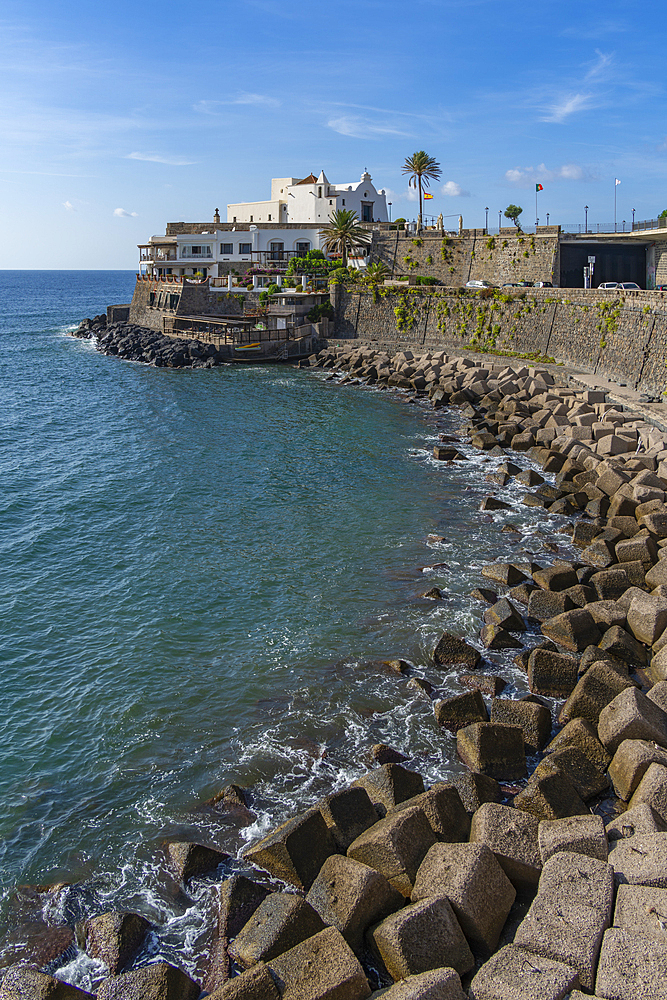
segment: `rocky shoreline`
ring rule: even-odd
[[[96,349],[106,355],[118,357],[123,360],[170,368],[211,368],[228,362],[212,344],[192,339],[184,339],[169,337],[152,330],[129,323],[107,324],[106,316],[102,314],[90,319],[86,317],[70,335],[78,339],[95,340]]]
[[[607,400],[604,392],[561,386],[546,368],[404,351],[391,357],[371,349],[331,348],[309,359],[308,367],[346,383],[384,386],[428,397],[435,408],[460,407],[471,447],[504,461],[491,475],[485,511],[509,507],[492,489],[513,481],[527,488],[521,503],[557,515],[580,553],[573,562],[491,562],[471,597],[483,610],[478,636],[444,632],[432,653],[433,666],[459,670],[465,693],[432,703],[437,724],[456,735],[458,754],[469,770],[454,782],[427,785],[389,746],[374,747],[375,768],[346,788],[327,796],[247,849],[240,861],[209,845],[173,841],[164,846],[171,870],[186,894],[203,878],[212,880],[217,919],[214,944],[199,982],[165,962],[132,969],[150,934],[150,924],[138,914],[104,913],[76,926],[79,945],[109,970],[94,994],[101,1000],[195,1000],[202,995],[221,1000],[361,1000],[385,986],[387,1000],[550,1000],[664,998],[667,978],[667,433]],[[13,966],[2,983],[0,998],[48,997],[84,1000],[92,995],[53,979],[44,962]],[[502,682],[486,653],[512,650],[532,692],[524,698],[501,698]],[[451,439],[434,446],[436,461],[466,462],[460,443]],[[247,809],[249,792],[232,785],[221,796],[228,808]],[[543,638],[527,642],[528,626],[538,623]],[[389,665],[400,676],[410,668],[400,659]],[[432,685],[423,677],[420,685],[427,696]]]

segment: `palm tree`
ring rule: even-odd
[[[321,228],[320,235],[323,239],[324,245],[329,254],[336,253],[342,253],[342,268],[347,267],[347,260],[349,252],[356,248],[370,243],[372,234],[360,226],[356,211],[340,209],[332,212],[328,223]]]
[[[389,277],[390,273],[388,266],[383,262],[369,264],[366,268],[364,278],[365,281],[372,286],[381,284]]]
[[[422,202],[423,188],[428,188],[430,180],[439,180],[441,176],[441,168],[439,162],[422,150],[416,152],[410,157],[406,158],[401,172],[405,175],[409,175],[409,186],[419,189],[419,219],[421,225],[422,213]]]

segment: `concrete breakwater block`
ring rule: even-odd
[[[60,981],[29,966],[13,966],[7,973],[0,986],[0,1000],[94,1000],[93,995]]]
[[[470,830],[470,819],[455,785],[438,782],[425,792],[400,803],[391,810],[390,815],[405,808],[418,807],[425,815],[437,840],[445,843],[467,841]]]
[[[562,1000],[579,982],[576,970],[564,963],[545,958],[512,944],[503,948],[484,964],[474,977],[469,988],[469,1000]]]
[[[467,1000],[467,996],[462,990],[460,976],[451,968],[439,968],[434,970],[408,977],[396,983],[383,994],[385,1000]]]
[[[313,809],[288,821],[250,848],[244,855],[245,859],[300,889],[305,891],[309,889],[327,857],[337,852],[335,842],[319,810]]]
[[[362,949],[364,934],[370,926],[381,921],[405,905],[405,897],[390,885],[388,881],[380,872],[348,857],[334,855],[326,861],[308,893],[307,900],[326,924],[337,928],[354,951],[358,952]]]
[[[142,946],[151,927],[150,923],[140,915],[132,913],[109,912],[87,920],[84,925],[85,947],[87,955],[104,963],[107,967],[111,975],[115,975],[127,966]]]
[[[609,862],[613,867],[617,884],[623,883],[652,886],[660,888],[667,888],[667,832],[642,835],[636,834],[632,837],[617,840],[610,845]]]
[[[282,1000],[337,1000],[366,1000],[371,991],[362,967],[350,947],[336,928],[330,926],[267,963]]]
[[[664,985],[667,980],[667,948],[664,943],[614,926],[606,931],[603,941],[595,986],[596,994],[609,1000],[637,1000],[641,998],[659,998],[665,995]]]
[[[500,865],[518,893],[533,892],[538,883],[542,865],[538,839],[539,819],[531,814],[499,803],[484,803],[474,814],[471,825],[470,842],[485,845],[493,852]]]
[[[474,966],[474,958],[447,896],[431,896],[406,906],[386,919],[369,932],[369,939],[392,979],[397,980],[440,967],[443,962],[461,975],[469,971]]]
[[[318,802],[317,806],[332,836],[337,849],[344,854],[353,840],[377,821],[378,817],[376,810],[365,788],[361,786],[352,786],[331,794]]]
[[[229,955],[245,969],[261,961],[268,961],[323,929],[325,925],[321,917],[306,900],[296,894],[273,892],[266,897],[240,931],[228,949]]]
[[[423,811],[417,806],[396,811],[377,823],[359,836],[349,847],[347,856],[382,873],[394,888],[408,898],[411,894],[417,872],[424,857],[436,839],[431,826]]]
[[[615,754],[623,741],[630,739],[641,739],[656,743],[661,746],[667,748],[667,715],[643,694],[634,687],[630,687],[621,692],[599,715],[598,734],[601,741],[610,753]]]
[[[608,823],[606,827],[607,838],[610,845],[617,840],[626,839],[639,835],[667,832],[667,824],[658,816],[653,811],[649,805],[643,804],[627,810],[614,820]]]
[[[364,789],[379,815],[383,815],[397,804],[424,792],[424,784],[421,775],[398,764],[389,763],[372,770],[354,782],[352,787]]]
[[[517,893],[493,853],[485,844],[462,843],[458,844],[436,844],[429,850],[418,871],[411,899],[415,902],[433,896],[446,896],[469,943],[475,950],[484,954],[490,954],[496,947],[504,924]]]
[[[209,1000],[279,1000],[280,994],[268,967],[265,963],[261,962],[235,977],[209,995]]]
[[[98,1000],[197,1000],[201,992],[199,985],[180,970],[165,962],[161,962],[105,979],[99,987],[97,995]]]
[[[609,766],[609,774],[613,783],[614,789],[619,798],[629,802],[649,767],[654,763],[667,767],[667,750],[647,740],[629,739],[621,742]]]
[[[551,821],[545,820],[540,822],[538,830],[538,842],[543,865],[553,856],[561,852],[579,854],[606,862],[608,855],[608,844],[606,831],[601,817],[589,814],[568,817]]]
[[[499,780],[513,780],[523,777],[526,773],[526,763],[523,730],[519,726],[494,723],[478,722],[467,726],[457,731],[457,751],[462,761],[472,770]]]
[[[562,851],[551,857],[545,864],[540,877],[537,895],[514,938],[514,944],[531,952],[565,964],[576,970],[582,986],[591,990],[595,981],[596,964],[604,932],[610,923],[614,894],[614,873],[611,865],[597,859]]]

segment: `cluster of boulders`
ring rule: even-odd
[[[116,356],[124,360],[144,363],[158,367],[177,368],[212,368],[225,361],[214,345],[194,339],[183,339],[166,336],[158,332],[130,323],[116,323],[107,325],[106,316],[100,315],[90,319],[85,319],[71,335],[81,339],[95,339],[95,348],[104,354]]]
[[[198,982],[167,963],[144,965],[150,924],[137,914],[108,913],[91,918],[77,928],[81,946],[110,970],[96,993],[98,1000],[196,1000],[202,991],[213,1000],[363,1000],[385,986],[387,1000],[580,1000],[587,996],[618,1000],[666,997],[667,972],[667,434],[606,400],[605,394],[559,386],[547,369],[481,364],[466,358],[330,350],[313,359],[313,366],[335,369],[333,376],[378,382],[430,396],[435,406],[460,405],[469,441],[436,445],[433,457],[445,462],[465,461],[471,447],[505,459],[488,478],[502,489],[510,480],[527,488],[522,503],[560,515],[579,557],[547,565],[525,562],[489,563],[472,598],[487,606],[477,638],[445,631],[432,652],[433,667],[459,671],[464,693],[433,702],[436,722],[456,737],[457,752],[468,769],[453,782],[426,786],[421,775],[402,766],[398,753],[380,745],[373,754],[380,766],[291,819],[235,859],[209,846],[177,841],[165,845],[170,865],[186,892],[193,879],[225,876],[216,886],[217,926],[205,973]],[[28,965],[16,965],[2,981],[0,1000],[30,997],[73,1000],[91,997]],[[505,685],[489,655],[510,649],[532,692],[524,697],[500,697]],[[502,517],[509,503],[492,494],[481,505]],[[507,448],[526,454],[525,468],[507,459]],[[416,679],[426,695],[435,690],[425,678]]]

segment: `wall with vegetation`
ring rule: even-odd
[[[445,350],[466,349],[514,353],[539,359],[554,358],[658,395],[667,385],[667,292],[607,292],[578,289],[497,289],[480,292],[418,287],[380,286],[374,289],[345,289],[339,285],[333,291],[336,336],[353,337],[389,348],[416,347]]]
[[[395,275],[415,275],[432,276],[449,286],[465,285],[468,280],[485,280],[498,285],[521,280],[559,282],[558,228],[541,227],[537,235],[517,233],[515,228],[501,230],[500,235],[490,236],[482,230],[464,230],[460,237],[452,237],[433,231],[426,231],[417,236],[400,231],[373,232],[371,260],[384,262]]]

